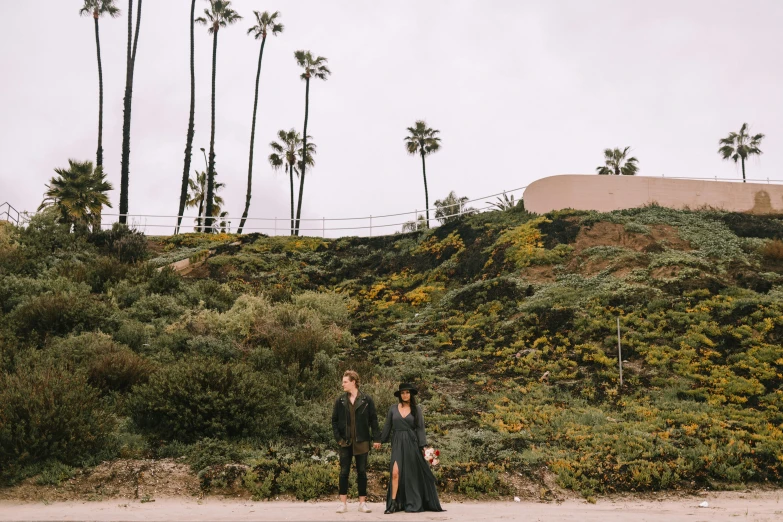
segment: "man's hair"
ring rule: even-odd
[[[343,375],[343,377],[348,377],[351,381],[355,382],[355,383],[358,388],[360,381],[359,375],[356,371],[350,370],[346,370]]]

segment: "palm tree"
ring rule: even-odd
[[[326,80],[331,73],[330,69],[326,66],[327,58],[319,56],[314,58],[310,51],[299,50],[295,52],[295,58],[298,65],[305,70],[299,77],[306,81],[305,117],[303,131],[303,150],[309,150],[307,144],[307,131],[309,108],[309,87],[311,78]],[[307,162],[301,162],[300,184],[295,227],[295,235],[299,235],[299,224],[301,216],[301,212],[306,166]]]
[[[719,140],[719,145],[723,145],[717,150],[724,160],[732,159],[736,164],[741,159],[743,183],[746,181],[745,164],[746,159],[752,155],[761,155],[762,153],[759,147],[761,140],[766,136],[760,133],[750,137],[748,133],[748,123],[743,123],[739,133],[732,132],[725,138]]]
[[[509,196],[503,191],[502,197],[498,197],[496,202],[491,202],[490,205],[496,208],[501,211],[510,210],[519,206],[524,210],[524,202],[522,198],[516,201],[514,195]]]
[[[476,209],[471,207],[467,208],[465,206],[469,199],[468,197],[459,197],[453,190],[442,200],[436,200],[434,204],[436,208],[435,218],[439,220],[443,224],[449,223],[457,220],[464,215],[471,215],[476,213]]]
[[[200,172],[196,171],[195,182],[191,177],[188,180],[190,190],[186,204],[186,208],[194,207],[198,207],[198,217],[194,220],[196,224],[196,231],[205,232],[203,214],[204,216],[204,206],[206,198],[207,175],[205,171]],[[215,182],[215,193],[213,211],[213,216],[220,216],[221,207],[224,203],[224,199],[216,194],[220,189],[224,188],[225,184],[219,182]]]
[[[440,131],[427,127],[426,121],[421,120],[415,121],[415,126],[407,128],[409,134],[405,139],[407,152],[411,155],[416,155],[417,153],[421,155],[424,181],[425,195],[426,225],[429,229],[429,209],[425,157],[439,150],[440,148],[440,137],[437,136]]]
[[[415,220],[410,220],[402,224],[402,233],[419,231],[427,228],[425,219],[423,215],[418,215]]]
[[[294,235],[296,231],[295,216],[294,211],[295,207],[294,192],[294,173],[300,176],[301,164],[301,159],[297,161],[297,157],[301,158],[304,150],[301,135],[293,129],[288,131],[282,130],[278,131],[279,143],[274,141],[269,144],[273,151],[269,158],[269,163],[276,171],[284,165],[290,180],[291,220],[291,235]],[[314,156],[316,152],[316,146],[313,142],[308,142],[307,166],[314,166]],[[307,139],[313,139],[309,135]]]
[[[248,30],[248,34],[253,34],[256,40],[261,39],[261,43],[259,55],[257,72],[255,86],[255,95],[251,131],[248,174],[248,182],[244,212],[241,219],[237,233],[241,234],[248,214],[251,197],[253,160],[254,148],[254,139],[256,124],[256,117],[258,101],[258,91],[262,60],[266,37],[270,31],[273,36],[283,32],[284,26],[276,22],[277,18],[281,15],[277,11],[270,15],[267,11],[260,13],[254,10],[257,24]]]
[[[215,97],[217,46],[219,29],[238,22],[242,17],[232,9],[230,0],[210,0],[210,9],[205,9],[206,18],[200,17],[195,21],[203,25],[210,24],[208,32],[213,35],[212,72],[211,117],[211,127],[209,161],[207,176],[206,215],[206,227],[211,228],[214,206],[214,192],[215,158],[214,144],[215,134]]]
[[[605,161],[605,165],[597,167],[596,170],[599,175],[636,175],[639,169],[638,164],[638,159],[634,157],[627,157],[631,147],[625,147],[622,151],[618,148],[604,150]]]
[[[120,11],[114,4],[115,0],[84,0],[84,4],[79,13],[83,16],[92,14],[94,21],[94,26],[96,43],[99,83],[99,107],[98,130],[98,144],[96,156],[96,167],[102,167],[103,161],[102,133],[103,121],[103,85],[99,30],[99,18],[105,14],[113,18],[118,16]]]
[[[51,206],[57,208],[61,215],[60,220],[64,223],[73,224],[76,230],[85,230],[91,227],[93,232],[100,230],[101,220],[101,214],[103,206],[111,207],[107,192],[113,189],[112,185],[107,181],[102,167],[94,167],[91,161],[81,162],[69,159],[69,168],[65,169],[58,168],[54,169],[57,175],[51,179],[50,184],[46,185],[45,197],[38,210]]]
[[[130,135],[133,81],[141,15],[142,0],[138,0],[135,36],[133,32],[133,0],[128,0],[128,32],[126,66],[126,82],[124,100],[123,135],[121,161],[120,213],[119,223],[126,224],[128,209]]]
[[[178,234],[188,195],[189,176],[192,154],[192,146],[194,135],[195,97],[195,69],[194,56],[195,52],[194,35],[195,10],[196,0],[192,0],[190,18],[190,104],[189,121],[186,142],[185,157],[177,221],[174,234]]]

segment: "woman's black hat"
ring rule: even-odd
[[[418,391],[412,384],[408,383],[400,383],[398,391],[394,392],[394,395],[399,398],[402,391],[408,391],[412,394],[410,395],[415,395],[419,392]]]

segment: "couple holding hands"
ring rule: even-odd
[[[373,399],[359,390],[359,376],[355,371],[349,370],[343,374],[342,385],[344,393],[337,398],[332,415],[332,425],[335,437],[340,447],[339,454],[340,464],[339,491],[341,503],[338,513],[347,513],[348,480],[352,461],[355,461],[359,500],[359,512],[371,513],[366,504],[367,488],[367,462],[371,440],[373,449],[381,449],[381,444],[391,441],[392,449],[389,467],[390,477],[386,501],[385,514],[397,512],[443,511],[438,500],[435,478],[424,456],[424,448],[427,444],[422,409],[416,403],[417,390],[412,384],[402,383],[394,394],[400,402],[391,406],[387,414],[382,433],[379,428],[377,413]]]

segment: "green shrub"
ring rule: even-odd
[[[175,319],[183,314],[185,310],[178,302],[177,299],[172,296],[154,293],[151,295],[142,297],[133,304],[127,311],[129,316],[143,323],[147,323],[151,322],[155,319],[164,319],[171,320]]]
[[[119,282],[127,276],[128,272],[128,267],[114,258],[101,256],[85,266],[85,274],[84,279],[86,283],[90,285],[92,292],[97,293],[104,293],[110,285]]]
[[[155,328],[151,325],[146,325],[137,320],[127,319],[121,322],[116,330],[112,334],[112,338],[117,342],[127,346],[137,352],[143,352],[149,347],[151,339],[155,336]]]
[[[107,321],[108,311],[105,304],[89,296],[60,293],[54,294],[44,294],[29,298],[17,307],[8,317],[15,326],[18,335],[40,345],[50,336],[63,336],[72,332],[90,331],[97,329]]]
[[[175,440],[161,446],[156,449],[155,452],[156,457],[160,459],[187,457],[190,451],[191,445],[186,444]]]
[[[42,467],[41,471],[35,481],[36,485],[43,486],[60,486],[62,482],[73,477],[75,473],[75,469],[56,460],[46,461]]]
[[[472,498],[478,498],[483,495],[496,496],[503,492],[503,486],[496,473],[480,469],[480,470],[471,471],[460,477],[458,484],[458,491],[463,493]]]
[[[233,305],[238,295],[227,285],[211,279],[202,279],[193,284],[188,284],[183,287],[185,297],[188,303],[194,306],[198,306],[202,303],[205,308],[222,312],[229,310]]]
[[[64,277],[35,278],[12,274],[0,277],[0,311],[7,313],[11,312],[14,308],[28,299],[45,293],[54,294],[66,294],[87,297],[90,292],[90,288],[87,284],[75,282]]]
[[[200,356],[212,358],[225,362],[236,359],[241,353],[237,347],[232,341],[211,336],[197,336],[187,340],[187,347],[190,353]]]
[[[149,292],[155,294],[173,294],[179,290],[182,278],[174,269],[169,266],[166,266],[161,269],[156,271],[148,283]]]
[[[134,263],[142,260],[146,258],[148,254],[148,249],[146,236],[142,232],[129,228],[126,224],[114,223],[111,229],[97,232],[90,237],[90,241],[97,246],[103,251],[111,254],[124,263]]]
[[[335,293],[319,292],[308,291],[303,293],[293,296],[293,304],[298,308],[308,308],[317,312],[324,324],[329,324],[333,323],[345,328],[350,325],[351,313],[351,309],[358,304],[344,295]]]
[[[275,482],[274,472],[270,471],[264,472],[260,472],[252,469],[247,471],[242,478],[242,485],[252,494],[252,500],[256,501],[271,498]]]
[[[107,334],[90,332],[62,339],[57,339],[51,343],[47,350],[47,354],[59,363],[73,370],[83,370],[87,376],[89,384],[106,393],[113,391],[123,393],[129,391],[133,385],[146,382],[154,369],[151,363],[125,346],[117,343]]]
[[[59,223],[59,216],[56,210],[51,207],[34,215],[27,226],[21,229],[18,240],[22,247],[33,255],[44,256],[54,253],[59,250],[72,250],[84,245],[83,237],[70,233],[70,225]]]
[[[99,451],[106,445],[114,425],[112,417],[101,408],[98,391],[89,386],[84,375],[54,365],[42,363],[35,366],[23,365],[18,368],[16,373],[0,375],[0,469],[10,469],[50,459],[56,459],[67,464],[79,464],[82,460]]]
[[[280,423],[285,420],[286,413],[285,402],[281,390],[264,375],[256,372],[244,364],[223,364],[213,359],[196,358],[184,360],[165,367],[153,374],[148,384],[136,387],[130,397],[128,406],[131,417],[141,431],[160,440],[191,442],[206,437],[219,438],[256,437],[267,438],[275,434]]]
[[[278,478],[279,491],[293,494],[297,499],[306,501],[323,497],[336,492],[339,476],[339,466],[333,463],[329,464],[320,463],[314,464],[307,462],[294,462],[287,471],[283,471]]]
[[[123,393],[127,392],[135,385],[147,382],[154,369],[153,365],[146,360],[129,349],[125,349],[98,355],[90,363],[87,370],[89,383],[104,392],[113,391]]]
[[[197,473],[204,469],[212,466],[239,462],[242,457],[242,453],[232,444],[221,439],[204,438],[195,443],[188,451],[186,457],[186,461],[190,465],[193,472]]]

